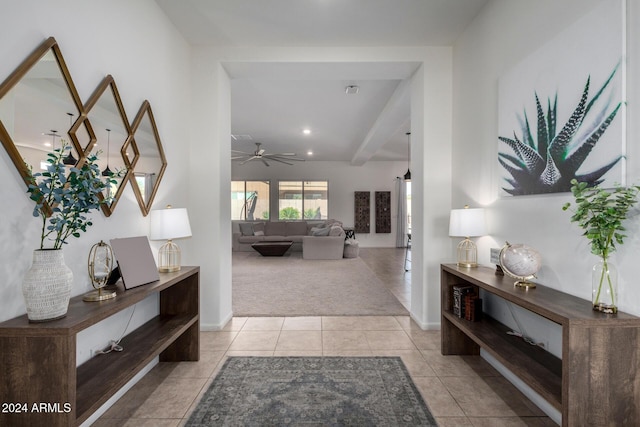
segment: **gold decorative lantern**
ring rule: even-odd
[[[91,302],[107,300],[116,297],[116,291],[108,291],[104,290],[109,278],[114,265],[114,258],[112,248],[102,240],[98,243],[93,245],[89,252],[88,261],[88,272],[92,285],[95,290],[84,295],[83,300]]]

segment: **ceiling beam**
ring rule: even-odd
[[[385,106],[351,159],[351,164],[355,166],[361,166],[371,159],[389,140],[398,130],[401,126],[405,126],[410,117],[410,103],[409,80],[405,79],[400,82],[387,102]]]

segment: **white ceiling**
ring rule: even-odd
[[[410,130],[410,108],[406,80],[417,67],[417,63],[260,63],[234,63],[225,65],[232,79],[231,127],[233,135],[249,135],[253,139],[232,141],[232,149],[253,152],[256,142],[261,142],[267,153],[293,152],[310,160],[339,160],[361,165],[369,160],[406,160],[408,155],[406,132]],[[253,47],[276,46],[450,46],[489,0],[160,0],[155,0],[191,45]],[[357,85],[360,89],[357,95],[345,95],[346,85]],[[312,131],[308,137],[302,134],[303,127]],[[306,156],[309,150],[313,151],[313,156]]]

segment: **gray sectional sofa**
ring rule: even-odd
[[[233,251],[253,251],[251,245],[256,242],[265,241],[279,241],[288,240],[294,242],[290,251],[302,251],[304,259],[339,259],[343,258],[345,233],[339,221],[331,220],[323,222],[300,221],[236,222],[233,225],[232,247]]]

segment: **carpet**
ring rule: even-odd
[[[334,260],[303,260],[300,252],[289,253],[283,257],[263,257],[256,253],[244,252],[234,252],[232,257],[233,303],[233,316],[324,316],[357,315],[404,316],[408,315],[407,310],[387,288],[361,258]]]
[[[433,426],[437,425],[399,357],[229,357],[187,422],[186,427],[217,426]]]

